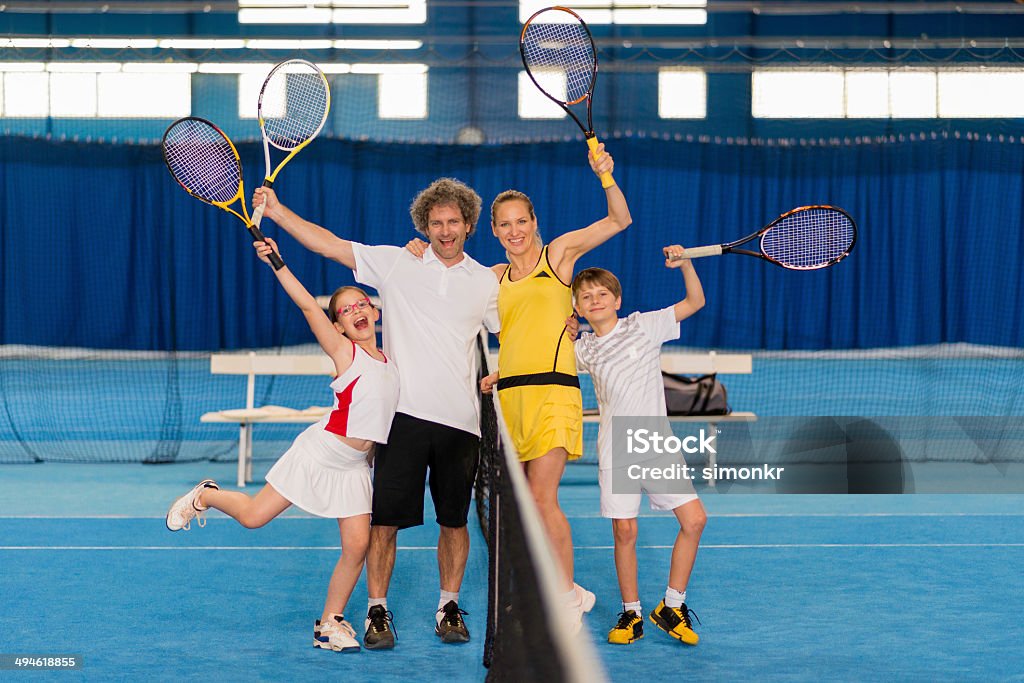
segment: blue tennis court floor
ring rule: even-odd
[[[337,552],[336,524],[292,511],[260,530],[247,531],[222,516],[211,514],[206,528],[172,534],[163,527],[168,502],[204,475],[232,482],[232,463],[196,463],[164,466],[48,464],[0,467],[0,497],[6,503],[0,516],[0,586],[0,654],[75,654],[84,658],[81,671],[48,674],[92,680],[178,679],[212,675],[250,680],[300,680],[339,676],[378,681],[474,681],[485,677],[481,663],[487,572],[485,545],[471,518],[472,550],[461,597],[474,640],[463,646],[441,646],[432,632],[437,597],[436,526],[402,531],[389,604],[395,615],[399,638],[395,651],[340,655],[312,649],[310,635]],[[604,637],[621,609],[614,572],[610,523],[599,517],[593,468],[572,468],[561,497],[573,527],[578,581],[598,594],[598,603],[585,622],[612,680],[665,677],[701,680],[1024,680],[1024,652],[1019,645],[1019,617],[1024,611],[1019,569],[1024,563],[1024,497],[1013,495],[704,495],[709,517],[687,602],[700,617],[701,644],[689,649],[648,625],[646,639],[629,646],[608,645]],[[643,512],[638,543],[641,595],[646,611],[661,598],[676,522],[662,515]],[[347,610],[359,629],[366,595],[362,579]],[[17,672],[0,671],[0,679],[22,679]]]

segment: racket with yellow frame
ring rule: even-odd
[[[330,107],[330,89],[326,76],[317,66],[306,60],[294,59],[277,64],[264,81],[258,101],[258,117],[262,135],[266,171],[263,187],[272,188],[277,176],[283,168],[287,164],[321,132],[327,120]],[[271,161],[271,147],[288,153],[272,170]],[[265,206],[265,202],[254,209],[251,222],[256,226],[260,226]]]
[[[193,197],[231,213],[244,223],[254,241],[265,241],[264,236],[249,218],[244,199],[244,187],[241,163],[237,150],[227,135],[211,122],[197,117],[185,117],[174,122],[165,132],[162,142],[164,160],[171,174],[181,187]],[[276,271],[284,267],[284,262],[275,251],[270,254],[270,262]],[[240,212],[231,206],[240,201]]]

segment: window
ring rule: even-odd
[[[544,95],[537,87],[525,71],[520,71],[518,77],[518,114],[521,119],[557,119],[566,117],[565,111],[557,104]],[[537,71],[534,75],[546,90],[564,99],[568,90],[564,71],[559,70],[546,73]]]
[[[8,117],[46,117],[49,113],[49,87],[48,74],[44,72],[38,73],[15,72],[4,74],[4,115]]]
[[[981,70],[977,71],[945,72],[940,71],[938,75],[938,116],[945,118],[977,118],[996,117],[1019,118],[1024,117],[1024,99],[1020,96],[1024,88],[1024,71]]]
[[[427,117],[428,101],[427,75],[425,71],[419,72],[405,72],[383,73],[378,76],[378,117],[382,119],[422,119]]]
[[[658,80],[659,116],[665,119],[700,119],[706,117],[706,75],[702,70],[694,69],[671,68],[660,70]]]
[[[588,9],[576,6],[571,7],[586,23],[595,25],[604,24],[689,25],[703,25],[707,23],[706,0],[675,0],[669,3],[645,5],[645,3],[626,0],[596,0],[585,5]],[[524,22],[536,12],[552,5],[548,0],[519,0],[519,22]]]
[[[844,116],[844,74],[839,71],[755,71],[752,75],[752,116],[756,118],[835,118]]]
[[[137,117],[166,118],[188,115],[191,110],[191,72],[196,70],[196,64],[131,64],[88,62],[53,62],[33,64],[0,63],[0,78],[3,82],[3,115],[10,117],[54,118]]]
[[[971,68],[947,69],[907,68],[898,70],[874,69],[855,69],[827,71],[755,71],[752,77],[752,115],[761,118],[1015,118],[1024,116],[1024,100],[1018,96],[1024,86],[1024,70]]]
[[[374,74],[378,76],[378,117],[384,119],[422,119],[428,116],[428,67],[423,64],[408,63],[404,64],[372,64],[364,63],[350,64],[333,63],[317,65],[329,76],[341,74]],[[253,119],[257,117],[257,104],[262,84],[274,65],[249,63],[237,64],[215,63],[202,63],[198,70],[203,73],[234,73],[238,75],[238,116],[243,119]]]
[[[97,73],[50,73],[49,78],[49,115],[55,117],[95,117],[97,113]]]
[[[98,115],[102,117],[133,117],[174,118],[187,115],[191,112],[191,75],[187,73],[117,73],[99,75]]]
[[[426,0],[326,0],[315,3],[304,0],[239,0],[238,22],[245,24],[421,24],[426,21]]]

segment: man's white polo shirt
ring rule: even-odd
[[[465,254],[458,264],[447,268],[429,247],[421,260],[403,248],[392,246],[369,246],[353,242],[356,281],[378,290],[383,308],[383,349],[396,362],[400,376],[400,393],[398,412],[459,429],[479,436],[479,398],[476,340],[482,324],[492,333],[500,330],[497,309],[498,281],[492,271]]]

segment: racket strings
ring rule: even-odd
[[[163,149],[166,161],[174,177],[193,194],[209,202],[230,202],[237,196],[241,180],[241,171],[238,159],[229,141],[218,131],[206,123],[188,118],[176,124],[165,135]]]
[[[260,112],[268,140],[277,147],[286,150],[293,149],[316,135],[323,125],[328,106],[329,94],[327,86],[319,72],[279,72],[268,80],[260,101]]]
[[[814,269],[830,264],[848,252],[854,241],[855,231],[853,224],[845,214],[831,209],[811,209],[795,213],[767,231],[761,238],[761,247],[765,255],[787,267],[798,269]]]
[[[564,101],[560,93],[550,92],[539,78],[539,85],[550,96],[568,103],[581,101],[590,91],[594,76],[595,56],[592,42],[586,29],[578,21],[571,23],[532,23],[527,26],[522,39],[522,52],[527,68],[536,76],[541,73],[564,74],[566,90]]]

